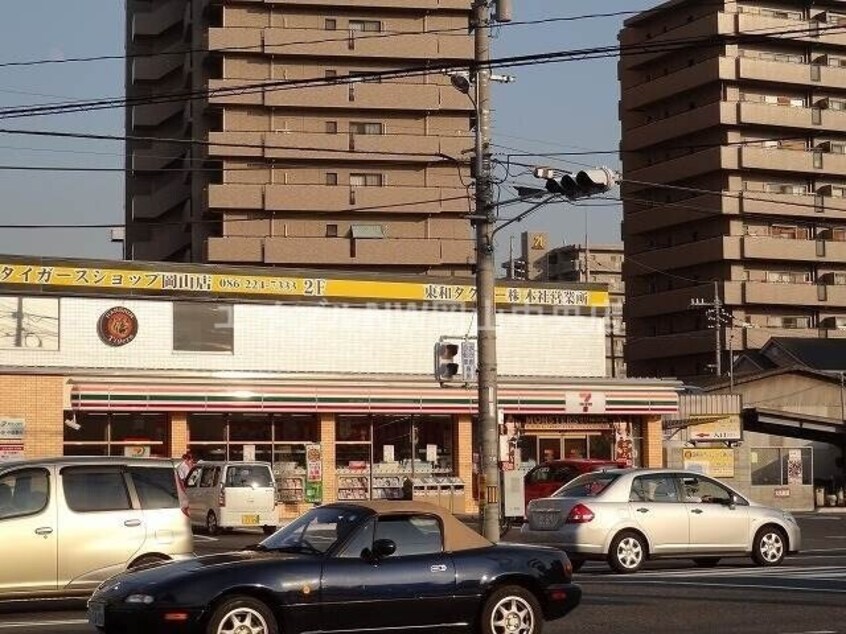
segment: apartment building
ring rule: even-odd
[[[759,350],[770,337],[842,337],[846,331],[846,2],[761,1],[707,2],[673,0],[629,19],[620,34],[622,55],[620,63],[624,217],[627,355],[630,376],[693,376],[714,373],[715,336],[703,309],[691,310],[692,299],[713,300],[716,292],[733,316],[720,330],[722,367],[726,370],[729,350]]]
[[[473,105],[468,96],[457,91],[442,72],[383,79],[366,74],[438,64],[465,63],[472,59],[471,0],[292,0],[271,3],[260,0],[127,0],[127,130],[126,255],[128,259],[222,263],[446,275],[470,273],[474,252],[467,212]],[[321,85],[302,85],[315,78]]]
[[[502,264],[507,279],[585,283],[600,283],[607,286],[609,294],[609,310],[606,320],[606,376],[614,378],[626,377],[627,372],[625,358],[626,325],[623,316],[623,307],[625,296],[625,286],[622,275],[624,251],[622,244],[567,244],[557,247],[550,246],[548,233],[531,231],[520,234],[520,254],[512,253],[511,257]]]

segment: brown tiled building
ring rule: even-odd
[[[701,2],[674,0],[629,19],[619,37],[624,51],[619,67],[624,175],[624,224],[628,374],[689,376],[713,373],[715,338],[702,310],[690,310],[691,299],[713,300],[714,285],[734,317],[733,328],[726,325],[720,337],[726,371],[729,350],[759,349],[771,336],[840,337],[846,328],[846,44],[846,2],[757,1]],[[644,53],[628,47],[642,44],[653,49]]]
[[[471,60],[474,46],[469,31],[471,0],[294,0],[270,3],[259,0],[184,1],[127,0],[127,96],[143,101],[127,109],[126,129],[129,136],[155,138],[127,142],[126,257],[133,259],[337,268],[401,273],[466,274],[474,257],[472,237],[466,216],[471,204],[468,195],[472,102],[441,73],[347,83],[349,75]],[[279,82],[328,78],[323,86],[284,87]],[[277,84],[225,95],[208,91],[273,82]],[[173,138],[198,142],[173,143]]]

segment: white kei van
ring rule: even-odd
[[[226,462],[200,461],[187,475],[185,486],[191,524],[205,527],[208,535],[215,535],[223,529],[262,527],[266,535],[276,531],[278,518],[276,510],[276,485],[270,463],[264,462],[230,461]]]

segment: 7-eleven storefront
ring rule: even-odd
[[[421,381],[375,382],[332,381],[310,382],[193,380],[164,377],[124,380],[101,377],[59,379],[74,416],[74,425],[64,425],[60,440],[55,435],[55,421],[47,429],[27,428],[30,445],[42,450],[26,454],[180,456],[188,447],[199,459],[264,460],[272,463],[278,480],[281,518],[294,516],[315,503],[349,499],[401,499],[406,496],[429,497],[456,512],[472,512],[476,507],[475,475],[478,456],[473,430],[477,396],[473,389],[441,389]],[[628,459],[635,465],[660,466],[662,461],[661,415],[677,412],[677,388],[668,382],[592,380],[587,382],[506,383],[500,388],[501,434],[520,437],[518,443],[503,442],[503,447],[518,447],[502,454],[505,469],[562,456]],[[46,377],[20,377],[16,381],[50,379]]]

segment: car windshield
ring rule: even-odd
[[[552,497],[561,498],[569,498],[596,497],[602,494],[620,475],[607,472],[591,472],[593,473],[584,474],[574,479],[557,490]]]
[[[306,513],[259,544],[256,548],[260,550],[271,550],[321,555],[332,549],[335,544],[346,540],[346,537],[371,513],[364,509],[320,507]]]

